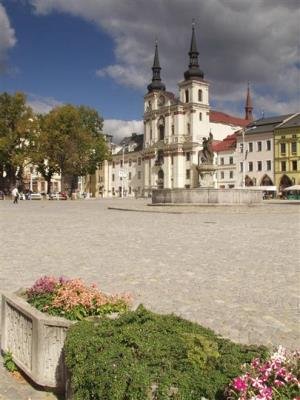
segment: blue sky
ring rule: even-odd
[[[142,131],[143,96],[150,80],[155,38],[158,38],[163,80],[170,91],[177,91],[177,85],[187,67],[192,18],[195,18],[200,64],[210,85],[210,102],[212,108],[238,116],[243,117],[247,81],[250,81],[255,116],[260,117],[263,111],[266,116],[299,111],[299,65],[299,31],[300,4],[299,0],[184,0],[0,0],[0,90],[12,92],[19,90],[28,94],[29,103],[38,111],[48,111],[55,105],[63,103],[85,104],[97,109],[104,117],[107,130],[119,137],[134,131]]]

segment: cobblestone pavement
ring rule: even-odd
[[[8,201],[0,201],[0,290],[13,290],[31,285],[35,279],[45,274],[65,275],[71,277],[83,277],[86,281],[97,283],[99,287],[108,292],[132,292],[136,304],[141,303],[155,311],[166,313],[172,312],[198,322],[233,340],[245,343],[282,344],[292,348],[300,345],[299,312],[300,206],[295,204],[272,204],[248,207],[149,207],[144,200],[110,200],[62,201],[23,201],[17,206]],[[118,210],[108,210],[109,206],[154,211],[150,212],[126,212]],[[0,369],[0,399],[9,400],[14,397],[5,397],[2,373]],[[28,400],[26,394],[13,400]],[[176,214],[161,213],[161,211],[180,212]],[[45,398],[31,396],[32,400]]]

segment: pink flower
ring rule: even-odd
[[[261,379],[257,378],[252,378],[252,379],[251,383],[253,388],[262,389],[264,387],[263,382]]]
[[[248,386],[245,380],[240,377],[233,379],[233,385],[234,389],[238,390],[239,391],[244,391],[246,390]]]
[[[285,386],[285,383],[283,381],[276,379],[275,378],[274,383],[276,387],[280,387]]]
[[[267,400],[272,400],[272,388],[268,387],[265,387],[263,388],[259,391],[260,395],[265,397],[266,399]]]

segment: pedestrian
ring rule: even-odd
[[[18,204],[19,192],[17,187],[15,187],[12,191],[12,195],[14,199],[13,204]]]

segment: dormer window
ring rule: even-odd
[[[185,102],[188,103],[189,101],[189,91],[187,90],[185,90]]]
[[[199,89],[198,92],[198,101],[201,102],[203,101],[203,94],[201,89]]]

